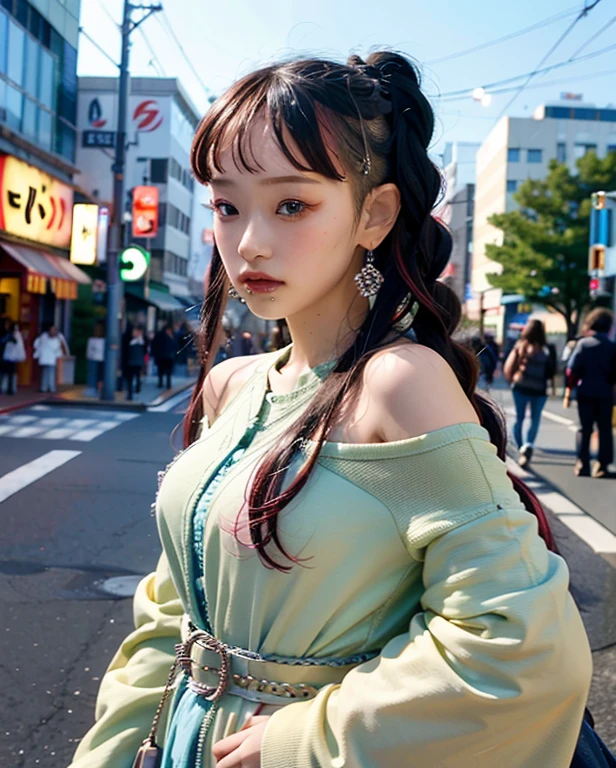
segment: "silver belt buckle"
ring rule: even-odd
[[[179,665],[187,674],[189,678],[188,687],[191,691],[211,702],[217,701],[224,693],[228,685],[230,674],[230,660],[226,645],[202,630],[197,630],[191,633],[185,641],[175,646],[176,656]],[[220,661],[220,668],[200,667],[205,672],[218,675],[218,682],[216,686],[206,684],[194,679],[192,670],[195,663],[191,656],[192,649],[196,644],[204,649],[218,654]]]

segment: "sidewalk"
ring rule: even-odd
[[[33,389],[23,389],[11,396],[0,394],[0,413],[6,413],[35,405],[44,403],[49,404],[74,405],[82,407],[92,406],[131,410],[141,410],[160,405],[182,392],[192,387],[196,381],[196,377],[187,377],[173,376],[171,389],[158,389],[156,376],[147,376],[142,379],[141,393],[135,393],[133,401],[127,401],[125,392],[116,392],[114,401],[103,401],[97,396],[91,396],[86,391],[86,387],[82,385],[60,387],[56,393],[52,394],[39,392]]]

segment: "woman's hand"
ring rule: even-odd
[[[214,744],[211,752],[216,759],[216,768],[261,768],[261,746],[266,726],[270,716],[257,716],[251,718],[245,726],[238,732]]]

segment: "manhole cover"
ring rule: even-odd
[[[97,589],[114,597],[122,598],[126,598],[134,596],[138,585],[144,576],[138,575],[126,575],[109,578],[97,584]]]

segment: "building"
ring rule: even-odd
[[[604,157],[607,152],[616,151],[616,108],[600,108],[571,99],[568,94],[566,100],[537,107],[532,118],[503,117],[496,125],[481,146],[477,154],[477,168],[473,241],[472,276],[473,299],[469,303],[469,312],[477,314],[483,309],[486,326],[492,326],[500,336],[506,333],[505,316],[518,310],[512,306],[508,312],[509,299],[491,287],[486,275],[499,270],[500,266],[486,259],[485,246],[489,243],[501,244],[502,232],[487,223],[490,216],[515,209],[517,205],[513,198],[519,184],[528,178],[541,179],[547,175],[550,160],[555,159],[568,165],[575,172],[577,159],[589,151],[596,151],[599,157]],[[512,297],[513,304],[518,304],[521,297]]]
[[[471,261],[472,253],[476,154],[481,144],[468,142],[447,143],[443,156],[443,173],[445,181],[445,192],[443,202],[438,213],[451,232],[453,243],[451,257],[442,279],[455,291],[462,303],[467,298],[470,287]]]
[[[76,73],[80,0],[1,0],[0,16],[0,314],[20,324],[28,352],[28,360],[18,368],[20,384],[31,384],[37,375],[31,358],[32,342],[46,324],[55,323],[70,341],[72,301],[77,297],[77,284],[91,282],[84,272],[69,262],[75,168],[77,89]],[[61,380],[71,380],[71,358],[58,368]]]
[[[202,297],[193,295],[195,274],[190,274],[190,263],[195,260],[195,227],[199,230],[197,239],[206,247],[202,233],[210,221],[208,211],[198,212],[199,222],[194,222],[196,198],[201,200],[202,194],[190,172],[189,155],[192,139],[201,116],[175,78],[133,77],[130,82],[126,167],[125,175],[127,195],[126,208],[130,210],[131,190],[142,184],[157,186],[159,194],[159,228],[157,236],[149,240],[130,240],[145,247],[151,253],[149,291],[143,283],[127,286],[127,316],[134,315],[139,305],[146,312],[138,317],[146,322],[149,330],[154,330],[155,318],[179,319],[182,312]],[[84,77],[79,79],[78,124],[80,135],[77,151],[78,185],[96,203],[111,205],[113,193],[112,164],[117,122],[118,78]]]

